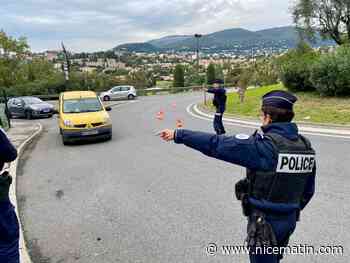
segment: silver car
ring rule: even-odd
[[[104,101],[109,101],[115,99],[127,99],[131,100],[136,98],[137,95],[136,90],[133,86],[116,86],[105,92],[103,92],[100,94],[100,98]]]

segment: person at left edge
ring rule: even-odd
[[[214,94],[213,105],[215,106],[216,110],[216,111],[213,123],[214,129],[217,135],[221,135],[226,133],[223,123],[222,118],[223,120],[223,115],[226,109],[226,103],[227,99],[226,92],[225,88],[223,86],[224,82],[220,79],[217,79],[213,81],[213,87],[208,89],[207,92],[210,93]]]
[[[10,201],[9,196],[9,189],[12,182],[12,178],[4,168],[6,163],[14,161],[17,157],[17,151],[8,138],[5,132],[0,128],[0,263],[20,263],[19,248],[19,225],[16,213],[14,208]]]

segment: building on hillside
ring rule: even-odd
[[[84,73],[94,73],[92,72],[96,71],[96,67],[92,67],[86,66],[85,67],[81,67],[80,70]]]
[[[49,61],[57,60],[58,58],[58,56],[60,52],[58,51],[45,51],[44,54],[45,58]]]
[[[161,76],[158,78],[162,81],[173,81],[174,79],[174,77],[172,76]]]

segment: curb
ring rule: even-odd
[[[13,162],[11,163],[10,168],[10,173],[13,178],[13,181],[12,186],[9,193],[11,202],[15,207],[20,227],[20,242],[19,246],[20,254],[20,262],[23,263],[32,263],[32,261],[29,255],[24,236],[23,228],[19,214],[18,207],[16,192],[17,184],[17,170],[18,162],[25,149],[25,148],[29,143],[33,141],[33,139],[40,135],[43,129],[43,127],[39,122],[35,125],[39,128],[19,146],[17,150],[18,151],[18,155],[17,159]]]
[[[307,126],[299,126],[299,130],[305,134],[312,135],[328,137],[341,138],[350,139],[350,130],[335,129],[316,127],[305,127]],[[250,128],[260,128],[261,124],[258,122],[228,118],[223,118],[223,121],[231,125],[240,126]],[[203,119],[208,120],[212,120],[214,115],[203,112],[198,108],[198,104],[194,103],[187,107],[187,112],[194,117]]]

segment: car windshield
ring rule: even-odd
[[[100,102],[97,98],[79,98],[81,99],[76,99],[64,100],[63,108],[63,112],[66,113],[76,113],[93,112],[97,112],[102,110],[103,108]]]
[[[23,101],[27,104],[31,105],[32,104],[39,104],[43,102],[43,101],[38,98],[34,97],[26,97],[22,99],[24,100]]]

